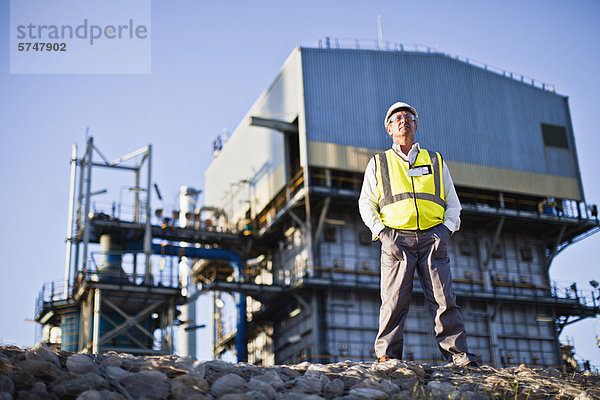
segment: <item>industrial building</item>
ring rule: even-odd
[[[461,229],[453,235],[449,248],[455,292],[465,320],[470,348],[482,363],[499,366],[519,364],[556,367],[563,364],[558,336],[565,325],[600,313],[597,297],[576,287],[560,288],[552,284],[548,272],[554,257],[567,246],[600,230],[596,206],[588,204],[584,198],[567,96],[560,95],[549,85],[435,51],[392,45],[369,49],[359,42],[332,48],[329,40],[317,48],[295,48],[267,90],[256,101],[227,141],[215,146],[215,157],[205,173],[205,205],[195,205],[195,190],[182,188],[180,208],[171,213],[151,206],[152,193],[161,194],[151,180],[151,145],[110,163],[90,140],[81,159],[74,149],[65,282],[44,287],[36,305],[36,319],[44,328],[43,340],[65,350],[96,352],[115,350],[143,354],[172,353],[175,328],[180,330],[186,353],[194,354],[194,301],[200,293],[213,292],[213,351],[216,358],[232,350],[239,360],[259,365],[374,359],[373,344],[378,326],[380,249],[359,217],[357,201],[365,168],[370,157],[392,146],[381,121],[388,106],[402,99],[419,110],[418,140],[424,148],[441,152],[451,172],[463,208]],[[92,207],[91,171],[100,167],[134,173],[135,208],[129,217],[114,208],[103,211]],[[442,363],[417,277],[405,332],[405,357],[412,360]],[[138,255],[143,262],[143,272],[138,273]],[[227,324],[227,315],[236,317]]]
[[[205,173],[207,205],[222,205],[236,230],[251,223],[254,227],[252,250],[248,257],[259,260],[244,279],[257,285],[254,292],[248,289],[248,361],[260,364],[374,359],[373,344],[378,325],[379,297],[379,245],[359,218],[357,200],[368,158],[392,146],[382,123],[385,110],[395,101],[405,101],[416,107],[420,116],[416,140],[425,148],[441,152],[449,167],[463,207],[461,230],[452,237],[450,249],[455,291],[465,319],[470,349],[487,365],[562,365],[558,334],[567,323],[599,313],[598,302],[575,287],[558,289],[550,281],[549,270],[553,257],[567,246],[599,230],[597,208],[585,203],[567,97],[557,93],[549,85],[427,49],[409,49],[399,45],[369,50],[359,43],[331,48],[329,40],[319,48],[295,48],[268,89],[257,99]],[[435,341],[431,320],[416,276],[415,291],[405,329],[405,358],[422,361],[443,363]],[[232,333],[217,334],[216,353],[229,349]],[[237,290],[232,283],[216,281],[203,284],[205,290]],[[265,284],[281,289],[281,294],[259,292]]]

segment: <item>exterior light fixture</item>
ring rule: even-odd
[[[293,318],[301,313],[302,309],[299,307],[298,307],[294,309],[289,313],[289,317],[292,318]]]

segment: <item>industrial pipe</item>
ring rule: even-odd
[[[240,257],[232,251],[223,249],[187,247],[183,247],[174,245],[168,245],[152,244],[152,252],[155,254],[193,258],[215,260],[223,260],[231,262],[237,272],[238,280],[242,275],[243,263]],[[240,293],[235,293],[235,298],[237,310],[237,320],[235,344],[238,362],[247,362],[246,329],[246,299],[244,295]]]

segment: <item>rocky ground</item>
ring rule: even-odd
[[[39,345],[29,350],[11,346],[0,346],[0,399],[76,399],[80,400],[121,399],[259,400],[300,399],[314,400],[327,399],[569,399],[600,399],[600,375],[586,372],[565,374],[556,369],[535,369],[522,365],[518,367],[498,369],[485,366],[475,369],[440,367],[421,363],[392,360],[384,363],[346,362],[325,365],[306,363],[265,367],[214,361],[202,362],[190,357],[167,356],[155,357],[138,357],[126,354],[110,353],[96,356],[55,351]]]

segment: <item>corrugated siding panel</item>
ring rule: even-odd
[[[506,169],[513,169],[542,174],[550,173],[579,179],[577,175],[575,149],[566,98],[439,54],[428,53],[302,48],[302,54],[307,140],[374,149],[387,149],[391,144],[382,122],[386,108],[395,101],[403,100],[416,107],[419,112],[417,139],[424,147],[439,151],[449,160]],[[541,122],[564,126],[569,138],[570,152],[545,151],[541,130]]]
[[[300,72],[299,51],[294,51],[285,63],[280,73],[269,88],[258,99],[238,126],[218,156],[213,161],[205,173],[206,197],[206,205],[223,207],[232,184],[244,179],[253,181],[252,189],[239,190],[239,197],[232,200],[236,208],[230,218],[244,212],[247,205],[244,201],[248,200],[249,192],[253,193],[255,209],[260,210],[285,185],[284,162],[284,143],[282,133],[267,128],[250,126],[250,115],[281,120],[287,122],[293,122],[298,115],[300,84],[299,80]]]

